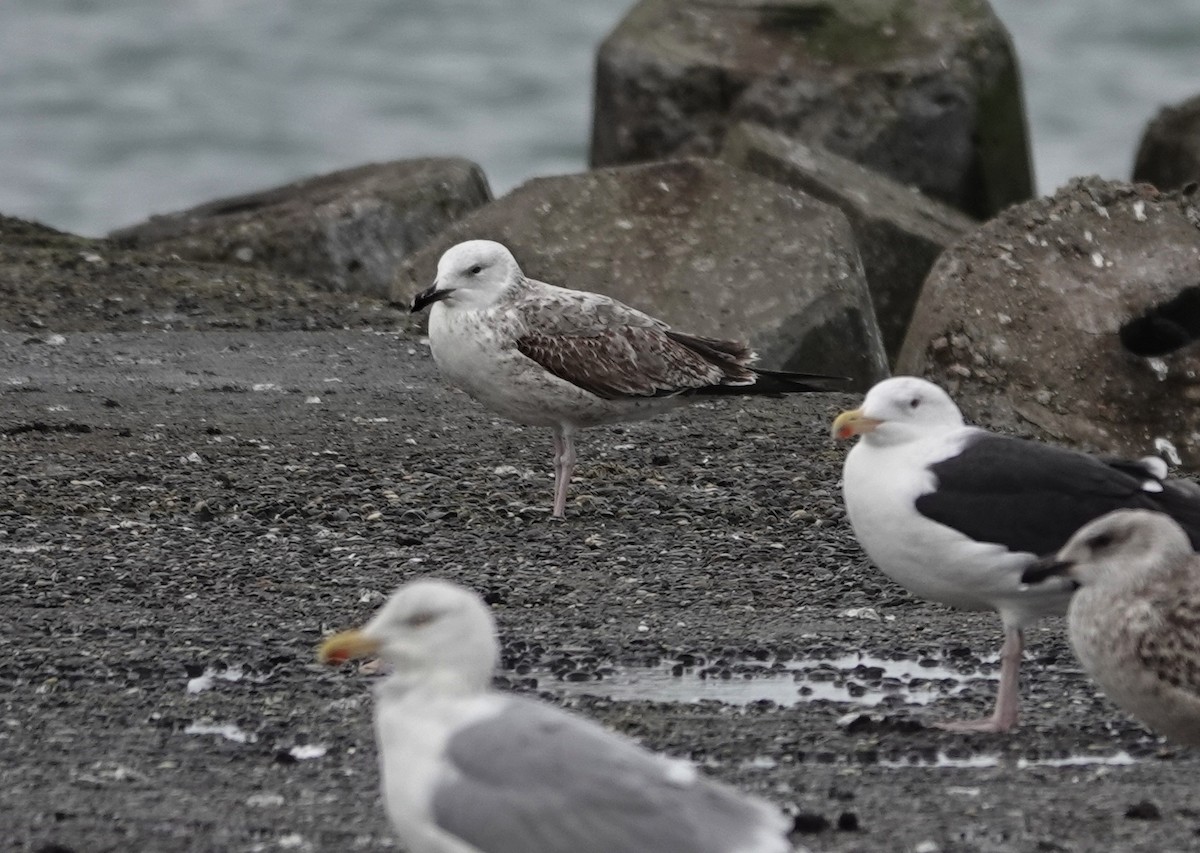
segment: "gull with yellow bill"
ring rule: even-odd
[[[489,687],[499,651],[492,614],[478,595],[461,586],[438,580],[418,580],[400,587],[364,629],[334,634],[320,647],[319,660],[333,664],[377,654],[393,669],[375,693],[375,722],[385,807],[395,830],[410,853],[787,853],[792,849],[785,836],[791,824],[772,804],[740,793],[701,774],[691,763],[658,755],[586,719],[533,699],[499,693]]]
[[[1038,557],[1056,552],[1085,523],[1116,509],[1147,509],[1169,514],[1184,528],[1194,547],[1200,546],[1200,489],[1192,482],[1167,478],[1167,465],[1159,459],[1112,460],[1038,442],[994,434],[965,424],[959,408],[942,388],[918,377],[900,376],[875,384],[859,408],[841,413],[831,425],[835,439],[860,438],[846,457],[843,475],[844,499],[854,534],[872,562],[891,578],[921,598],[964,609],[997,611],[1004,629],[999,689],[992,715],[983,719],[942,724],[945,729],[1002,732],[1017,726],[1019,711],[1019,670],[1024,644],[1023,629],[1043,616],[1066,612],[1072,587],[1061,578],[1031,587],[1021,583],[1022,572]]]

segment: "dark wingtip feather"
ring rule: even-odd
[[[753,353],[746,342],[719,339],[683,333],[668,328],[665,332],[666,337],[696,353],[712,363],[717,364],[743,367],[753,359]]]
[[[850,390],[851,378],[838,376],[770,370],[751,368],[756,378],[755,386],[764,389],[763,393],[815,392],[842,392]]]
[[[848,390],[851,379],[826,375],[747,368],[755,380],[750,383],[719,385],[699,389],[696,393],[707,395],[778,395],[791,393],[835,392]]]
[[[848,390],[850,379],[825,375],[758,369],[749,365],[755,356],[747,343],[723,340],[666,330],[665,334],[671,340],[720,368],[724,376],[722,383],[689,392],[704,395],[772,395],[794,393]]]
[[[1180,478],[1163,481],[1163,491],[1156,496],[1162,509],[1184,528],[1194,548],[1200,552],[1200,484]]]

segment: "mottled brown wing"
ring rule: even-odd
[[[1162,622],[1140,638],[1137,650],[1138,656],[1144,666],[1172,685],[1200,697],[1200,599],[1192,597],[1157,602]]]
[[[517,336],[517,349],[556,376],[605,399],[667,396],[719,385],[754,384],[754,373],[744,366],[753,357],[746,345],[673,332],[665,323],[602,294],[570,290],[527,279],[509,294],[525,332]]]
[[[556,376],[604,399],[667,396],[730,382],[729,367],[723,367],[658,328],[636,327],[620,327],[583,335],[551,335],[532,332],[517,339],[518,350]],[[745,371],[747,381],[753,381],[750,371]]]
[[[666,323],[603,294],[572,290],[525,278],[518,286],[511,289],[505,298],[528,331],[550,335],[590,336],[607,330],[627,327],[665,330],[669,328]]]

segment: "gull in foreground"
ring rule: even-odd
[[[320,647],[319,660],[330,664],[377,653],[394,669],[376,693],[375,720],[385,807],[398,836],[412,853],[787,853],[789,822],[774,806],[704,777],[689,763],[654,754],[592,722],[535,700],[497,693],[489,689],[499,651],[492,614],[476,593],[442,580],[419,580],[400,587],[364,629],[335,634]]]
[[[845,460],[843,486],[848,517],[858,540],[871,560],[888,576],[922,598],[965,609],[998,611],[1004,628],[999,689],[993,714],[986,719],[942,724],[945,728],[968,731],[1006,731],[1018,724],[1019,670],[1024,644],[1022,629],[1044,615],[1064,613],[1072,590],[1063,580],[1026,588],[1020,574],[1035,558],[1058,551],[1081,526],[1113,509],[1142,508],[1168,513],[1184,526],[1194,545],[1200,545],[1200,488],[1187,481],[1166,479],[1166,464],[1154,457],[1133,461],[1107,460],[1037,442],[998,435],[964,425],[962,414],[946,392],[930,382],[914,377],[895,377],[874,385],[859,409],[841,413],[831,427],[835,438],[862,437]]]
[[[1026,569],[1022,578],[1028,583],[1040,583],[1051,577],[1064,576],[1077,586],[1068,611],[1070,642],[1084,668],[1115,703],[1157,733],[1185,745],[1200,746],[1200,560],[1181,526],[1165,514],[1136,510],[1112,512],[1084,526],[1055,556],[1044,558]]]
[[[579,429],[607,423],[643,419],[677,407],[701,395],[756,395],[830,390],[839,382],[832,377],[762,370],[750,366],[755,356],[747,344],[680,333],[657,319],[601,294],[567,289],[526,278],[509,250],[497,242],[478,240],[459,243],[441,255],[434,284],[414,297],[410,310],[417,312],[431,305],[428,334],[433,357],[444,377],[489,409],[520,424],[553,429],[555,485],[553,516],[564,516],[568,486],[576,459],[574,440]]]

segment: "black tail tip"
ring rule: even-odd
[[[850,391],[853,380],[847,377],[829,375],[767,370],[751,368],[756,377],[755,387],[767,393],[810,392],[843,392]]]

